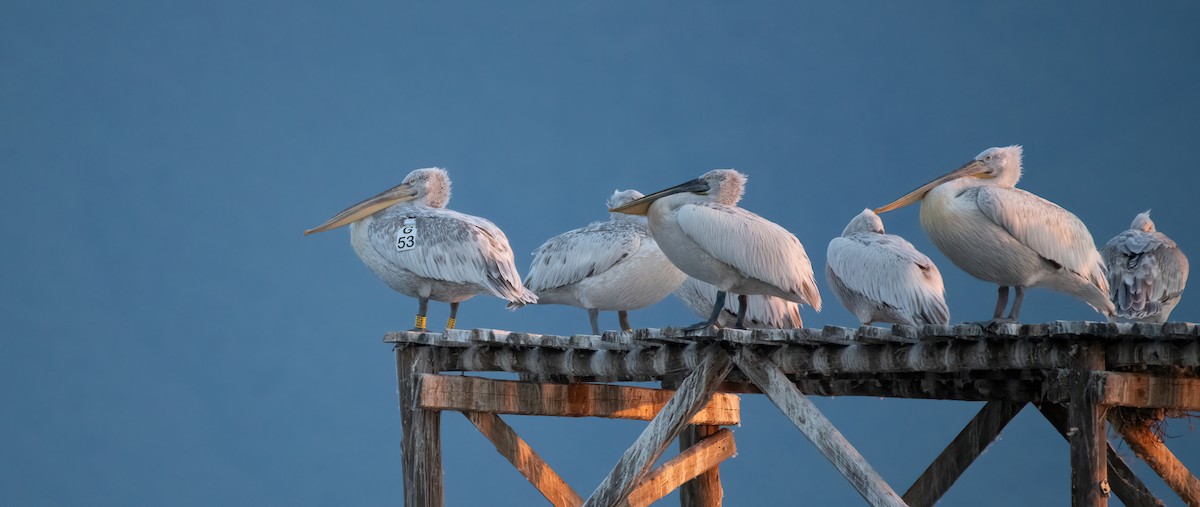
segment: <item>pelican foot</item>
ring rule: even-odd
[[[415,327],[408,330],[410,332],[414,332],[423,333],[429,331],[425,328],[417,327]]]
[[[681,330],[686,332],[702,330],[713,327],[713,323],[704,321],[692,325],[680,328]]]
[[[997,318],[991,320],[975,322],[970,322],[970,324],[975,324],[980,326],[986,329],[994,327],[999,325],[1006,324],[1021,324],[1017,319],[1007,318]]]

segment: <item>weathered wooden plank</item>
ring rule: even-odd
[[[462,413],[496,448],[499,453],[503,456],[555,507],[577,507],[583,505],[583,499],[509,426],[495,414],[472,412]]]
[[[670,442],[675,439],[683,428],[711,397],[732,367],[731,358],[720,346],[705,346],[704,359],[684,381],[674,395],[622,457],[584,504],[589,507],[612,506],[625,499],[662,453]]]
[[[1113,406],[1145,408],[1169,408],[1192,411],[1200,410],[1200,379],[1195,378],[1159,376],[1149,374],[1106,372],[1101,380],[1102,390],[1100,403]]]
[[[675,393],[671,390],[600,384],[554,384],[497,380],[474,377],[425,374],[419,377],[418,406],[426,409],[560,417],[601,417],[650,421]],[[690,424],[723,425],[740,425],[739,397],[735,395],[718,393],[691,419]]]
[[[1157,498],[1129,467],[1112,446],[1106,442],[1109,480],[1112,490],[1127,507],[1164,507],[1163,502]],[[1072,431],[1070,427],[1069,418],[1067,410],[1061,403],[1039,403],[1035,405],[1039,411],[1064,439],[1069,441],[1069,435]]]
[[[680,507],[721,507],[723,498],[723,492],[720,480],[719,466],[715,463],[712,467],[692,478],[680,487]],[[689,425],[684,429],[679,438],[680,449],[681,453],[686,452],[694,446],[711,437],[720,431],[729,431],[713,425]]]
[[[1172,452],[1146,426],[1128,423],[1125,419],[1114,413],[1110,419],[1119,434],[1141,459],[1146,462],[1187,505],[1194,507],[1200,506],[1200,482]]]
[[[1058,390],[1047,391],[1042,380],[1021,378],[1003,379],[974,378],[968,373],[956,375],[929,375],[924,378],[898,377],[892,374],[878,374],[854,378],[804,378],[793,381],[802,394],[810,396],[850,396],[969,401],[1005,401],[1022,402],[1045,401],[1066,401],[1065,397],[1056,397]],[[722,384],[720,393],[746,393],[761,394],[761,390],[744,380],[736,378],[738,371],[730,373],[730,380]]]
[[[872,506],[905,506],[904,502],[842,435],[836,428],[796,387],[776,366],[763,356],[748,348],[741,348],[734,359],[740,370],[767,395],[770,400],[791,420],[820,451],[849,481]]]
[[[395,349],[402,434],[401,444],[404,504],[409,506],[438,507],[444,505],[440,437],[440,415],[438,411],[421,409],[417,405],[417,375],[434,371],[436,350],[429,346],[401,345]]]
[[[1092,373],[1105,370],[1104,352],[1101,346],[1093,342],[1075,341],[1077,355],[1069,382],[1070,402],[1068,406],[1068,420],[1073,432],[1069,435],[1072,485],[1072,507],[1101,507],[1107,505],[1109,486],[1107,479],[1106,429],[1105,418],[1107,407],[1099,403],[1097,377]]]
[[[720,463],[736,454],[736,447],[732,432],[727,429],[720,429],[711,436],[701,440],[666,462],[658,468],[648,473],[629,495],[626,502],[620,505],[632,507],[645,507],[665,496],[688,481],[716,468]],[[680,504],[688,507],[687,500]],[[720,506],[720,496],[715,505]],[[713,504],[700,504],[706,506]]]
[[[987,403],[931,464],[902,497],[909,506],[916,507],[933,506],[965,471],[1000,434],[1004,427],[1018,414],[1025,404],[1019,403],[994,401]]]

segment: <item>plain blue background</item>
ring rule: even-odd
[[[382,335],[411,325],[416,302],[388,290],[354,257],[344,230],[306,238],[300,232],[422,166],[447,166],[456,184],[451,208],[491,219],[508,233],[523,274],[533,249],[550,236],[607,216],[602,204],[615,187],[655,191],[719,167],[736,167],[751,176],[743,205],[787,227],[803,241],[819,273],[827,244],[864,207],[882,205],[994,145],[1024,144],[1026,176],[1019,185],[1076,212],[1102,244],[1146,208],[1186,252],[1200,252],[1195,211],[1197,119],[1200,115],[1200,6],[1193,2],[1118,3],[672,2],[69,2],[7,0],[0,5],[0,169],[0,496],[7,505],[393,505],[400,502],[399,428],[392,354]],[[861,499],[765,399],[746,396],[736,458],[722,467],[728,505],[857,505]],[[979,407],[979,403],[823,398],[815,401],[894,487],[903,491]],[[1069,497],[1067,444],[1028,408],[945,498],[943,505],[1064,505]],[[515,427],[585,496],[644,426],[635,422],[510,418]],[[447,504],[536,505],[541,498],[459,415],[444,415]],[[914,207],[883,216],[889,231],[905,236],[941,265],[954,321],[986,319],[994,306],[995,288],[956,269],[927,241]],[[462,305],[459,326],[570,334],[588,329],[582,309],[534,306],[509,313],[501,300],[481,296]],[[1036,289],[1027,297],[1023,320],[1100,319],[1084,303]],[[696,318],[671,299],[631,316],[635,327],[691,324]],[[808,326],[856,324],[819,278],[827,309],[801,311]],[[1200,435],[1178,422],[1168,443],[1193,469],[1200,468]],[[1200,298],[1185,296],[1174,318],[1195,321]],[[1142,476],[1172,505],[1180,503],[1141,465]],[[430,323],[442,323],[447,308],[433,304]]]

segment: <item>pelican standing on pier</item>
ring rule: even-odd
[[[776,297],[760,295],[750,295],[748,299],[749,305],[744,324],[748,329],[789,329],[802,327],[803,323],[796,303]],[[674,293],[688,308],[702,318],[709,316],[717,296],[718,289],[711,284],[701,281],[689,276]],[[735,325],[738,308],[734,300],[727,298],[724,306],[717,320],[717,325],[721,327],[730,327]]]
[[[692,330],[706,328],[716,323],[725,304],[726,292],[737,294],[739,306],[735,327],[744,328],[749,295],[769,295],[812,306],[819,311],[821,303],[809,259],[799,240],[785,229],[755,214],[736,206],[743,194],[746,177],[740,172],[726,169],[709,171],[699,178],[610,209],[614,212],[647,215],[650,232],[665,255],[684,273],[716,286],[718,290],[709,319],[685,329]]]
[[[949,312],[945,301],[942,277],[933,262],[902,237],[885,233],[881,219],[871,209],[865,209],[847,225],[841,236],[830,241],[827,252],[826,278],[843,305],[865,325],[880,322],[908,325],[949,324]]]
[[[510,302],[510,306],[536,303],[537,297],[522,286],[514,261],[514,255],[503,232],[488,220],[445,209],[450,197],[451,183],[446,171],[440,167],[412,170],[399,185],[347,208],[316,228],[305,231],[305,235],[331,230],[350,224],[352,245],[356,253],[375,274],[394,290],[420,300],[414,331],[425,331],[428,300],[450,303],[450,314],[445,328],[453,329],[459,303],[481,293],[487,293]]]
[[[1157,230],[1148,210],[1135,216],[1130,228],[1111,239],[1101,252],[1107,266],[1111,291],[1111,301],[1116,307],[1118,316],[1135,321],[1157,323],[1166,322],[1171,312],[1179,302],[1186,283],[1189,268],[1187,258],[1171,239]]]
[[[973,276],[1000,285],[993,322],[1017,322],[1026,287],[1043,287],[1078,297],[1111,320],[1115,314],[1114,306],[1108,299],[1108,286],[1103,262],[1085,225],[1076,216],[1046,199],[1015,187],[1022,174],[1022,148],[1018,146],[989,148],[965,165],[874,211],[880,214],[921,200],[920,221],[932,241],[953,263]],[[1008,297],[1009,286],[1015,288],[1016,295],[1008,318],[1001,319]]]
[[[593,334],[599,334],[598,315],[600,311],[617,311],[621,330],[631,331],[627,311],[643,308],[662,300],[680,285],[686,276],[667,259],[651,236],[644,217],[613,212],[609,221],[596,222],[551,238],[533,252],[534,258],[524,282],[525,287],[537,294],[539,304],[564,304],[587,309]],[[614,191],[607,204],[609,208],[620,206],[644,196],[636,190]]]

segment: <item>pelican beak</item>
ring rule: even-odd
[[[322,232],[338,228],[371,215],[381,210],[400,202],[410,201],[416,196],[416,192],[409,184],[401,184],[345,209],[318,227],[304,231],[304,235]]]
[[[963,177],[975,175],[986,171],[986,166],[980,160],[972,160],[972,161],[916,189],[891,203],[873,210],[877,214],[883,213],[910,205],[924,198],[927,193],[934,188],[944,183]]]
[[[646,215],[652,203],[661,198],[674,194],[686,192],[705,192],[709,190],[709,184],[701,179],[696,179],[675,186],[643,197],[620,206],[608,209],[611,212],[616,212],[634,215]]]

